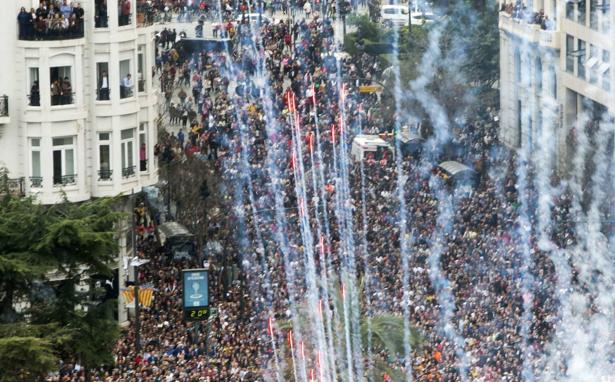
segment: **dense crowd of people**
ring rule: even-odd
[[[29,12],[22,6],[17,18],[19,29],[19,40],[37,40],[62,39],[83,37],[84,29],[84,11],[79,2],[74,3],[67,0],[47,2],[43,0],[39,4],[38,8],[31,8]]]
[[[365,161],[353,161],[348,150],[356,134],[389,134],[399,127],[419,133],[419,129],[380,94],[359,92],[359,86],[381,78],[381,62],[366,53],[344,58],[339,52],[331,20],[314,15],[303,19],[256,23],[245,20],[232,24],[232,45],[224,49],[197,52],[179,51],[173,40],[160,42],[155,74],[166,99],[165,124],[170,132],[154,149],[160,164],[198,162],[215,170],[216,203],[225,216],[213,219],[204,234],[207,258],[176,260],[157,245],[151,229],[139,229],[139,255],[152,261],[138,270],[141,283],[152,283],[157,291],[153,307],[142,310],[142,352],[135,352],[132,328],[117,345],[115,367],[96,373],[96,379],[108,381],[261,381],[287,373],[276,366],[288,363],[288,329],[279,329],[293,317],[293,308],[307,304],[307,297],[315,293],[338,321],[343,312],[336,311],[330,288],[344,291],[342,276],[349,271],[364,282],[365,294],[359,297],[365,315],[405,315],[420,334],[422,345],[411,350],[411,371],[417,381],[460,381],[465,372],[470,381],[490,382],[520,380],[524,340],[535,355],[549,342],[556,306],[553,287],[554,269],[547,255],[539,250],[532,232],[522,235],[520,194],[527,192],[530,202],[536,199],[531,190],[519,190],[516,178],[517,157],[498,147],[496,127],[478,120],[458,128],[455,140],[467,149],[446,158],[474,165],[479,176],[471,191],[457,193],[454,183],[440,178],[427,158],[439,158],[444,154],[432,147],[403,157],[394,151],[367,155]],[[211,299],[218,312],[200,326],[182,321],[180,270],[200,266],[204,259],[211,268]],[[562,247],[571,244],[573,229],[567,222],[571,199],[563,192],[553,203],[553,241]],[[521,281],[528,273],[532,273],[532,321],[525,339],[520,329],[527,300]],[[68,364],[57,381],[80,380],[82,371]],[[403,354],[383,354],[386,363],[406,372]],[[330,283],[314,290],[309,277],[330,277]],[[528,244],[533,257],[530,271],[519,251]],[[143,211],[137,211],[140,226],[151,227],[154,223]],[[316,370],[321,366],[314,357],[305,357],[306,368]],[[304,353],[317,353],[308,331]],[[443,298],[443,285],[450,286],[451,300]],[[460,345],[450,333],[452,327],[463,340]],[[182,215],[195,220],[200,210]],[[450,311],[450,322],[442,322],[445,310]],[[374,375],[373,381],[388,380],[386,375]],[[190,177],[189,173],[172,174],[178,177]],[[402,230],[399,220],[409,221]]]

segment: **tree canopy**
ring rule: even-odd
[[[35,381],[58,366],[58,360],[78,361],[86,368],[112,362],[111,351],[118,335],[117,325],[112,315],[113,301],[104,302],[96,297],[98,291],[92,285],[87,292],[79,292],[77,286],[81,284],[88,284],[92,275],[113,276],[112,266],[116,256],[116,224],[123,215],[114,208],[118,199],[99,199],[81,203],[62,203],[51,206],[40,205],[30,198],[18,198],[8,195],[0,201],[0,338],[0,375],[9,376],[7,380]]]

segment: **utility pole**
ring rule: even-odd
[[[133,261],[134,292],[135,298],[135,347],[138,354],[141,350],[140,331],[140,313],[139,294],[139,290],[138,269],[137,271],[138,263],[135,261]],[[131,194],[132,208],[131,214],[132,216],[132,234],[132,255],[133,259],[137,257],[137,253],[136,251],[137,247],[136,242],[136,223],[135,219],[136,201],[136,196],[133,189]]]
[[[409,44],[413,43],[412,42],[412,38],[411,34],[412,30],[412,4],[411,0],[409,0],[408,3],[408,28],[409,40]]]

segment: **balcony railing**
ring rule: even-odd
[[[130,25],[132,22],[132,13],[131,13],[127,15],[122,15],[121,12],[118,16],[118,24],[120,27]]]
[[[68,22],[61,16],[55,19],[38,17],[32,24],[25,18],[21,19],[21,13],[18,19],[19,29],[19,40],[61,40],[81,38],[84,37],[84,29],[83,20],[77,21],[70,18]],[[31,17],[29,13],[26,16]]]
[[[54,186],[62,186],[66,185],[75,184],[76,183],[77,175],[75,174],[66,174],[68,175],[58,176],[54,176],[53,180],[54,182]]]
[[[51,106],[55,106],[70,105],[74,104],[75,92],[72,92],[68,94],[52,95],[51,98]]]
[[[135,172],[136,166],[128,166],[130,167],[122,168],[122,175],[124,178],[131,177],[135,175]]]
[[[108,181],[112,180],[112,178],[113,170],[107,169],[102,169],[98,171],[98,180],[101,181]]]
[[[499,28],[516,35],[528,41],[537,43],[541,46],[554,49],[559,49],[559,41],[557,29],[544,29],[538,24],[529,22],[525,19],[514,17],[506,11],[502,11],[499,15]]]
[[[0,117],[8,117],[9,115],[9,99],[7,95],[2,95],[4,96],[0,96]]]
[[[146,159],[142,159],[144,160],[140,160],[140,171],[142,172],[146,172],[147,170],[148,160]]]
[[[29,178],[30,180],[30,187],[33,188],[38,188],[42,187],[43,178],[41,177],[36,177],[34,176]]]
[[[19,178],[8,178],[8,173],[3,173],[0,177],[0,195],[11,195],[20,197],[25,196],[25,180],[23,177]]]

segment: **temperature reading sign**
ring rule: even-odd
[[[208,269],[191,269],[182,271],[183,279],[183,307],[185,320],[205,320],[209,315],[208,273]]]

